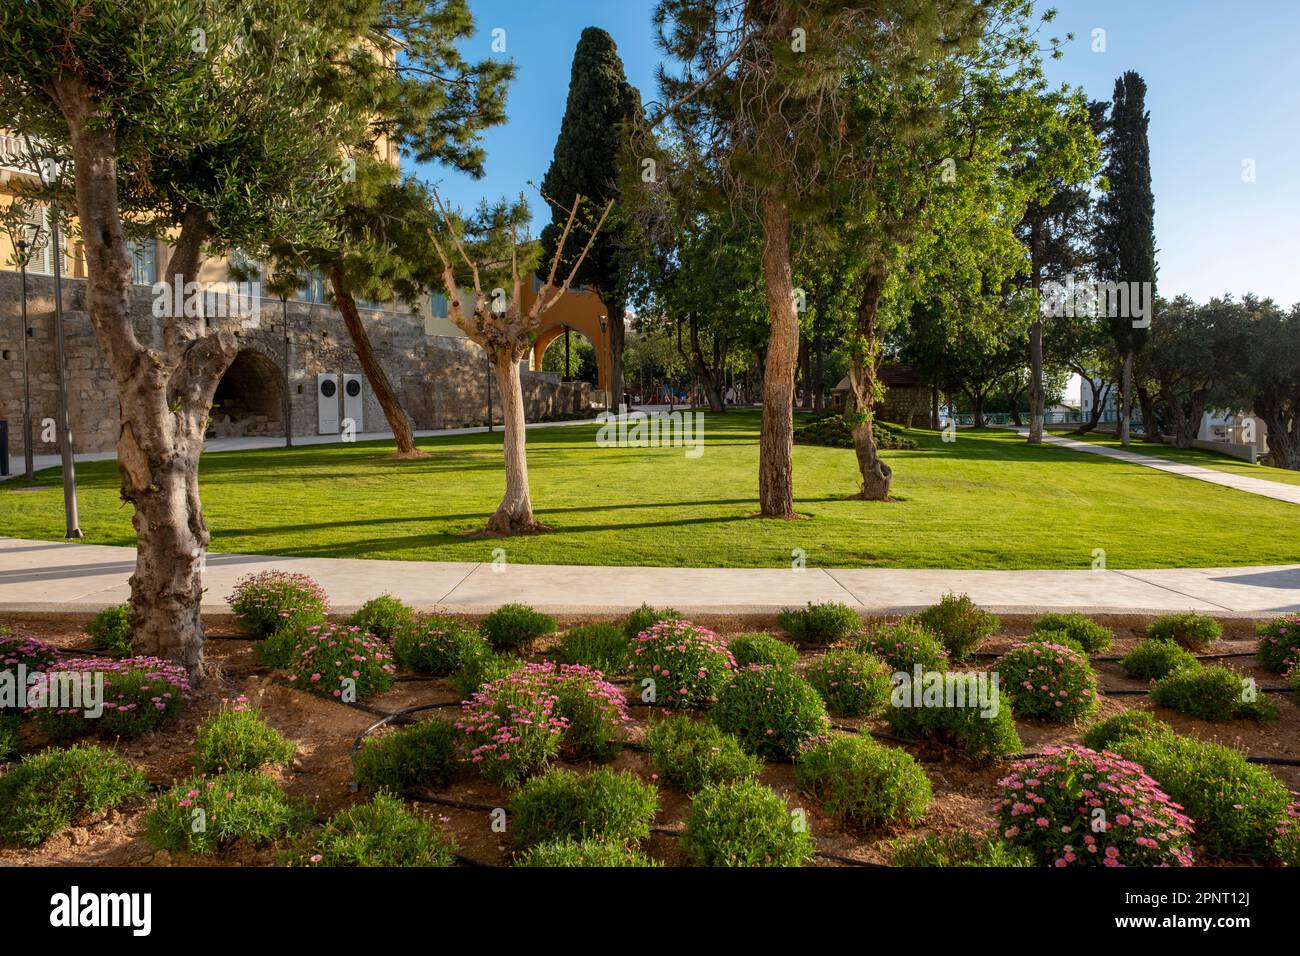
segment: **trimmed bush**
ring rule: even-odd
[[[1014,763],[1009,774],[998,782],[1003,794],[994,804],[1004,839],[1030,850],[1039,863],[1061,867],[1075,865],[1131,866],[1192,865],[1192,822],[1140,765],[1111,754],[1103,754],[1081,747],[1045,747],[1042,755]]]
[[[242,696],[232,700],[225,700],[221,711],[196,730],[194,767],[201,773],[217,773],[234,770],[254,771],[266,766],[276,766],[288,763],[296,753],[296,746],[264,721],[257,712],[249,708],[247,698]]]
[[[707,786],[694,796],[682,836],[682,847],[696,863],[703,866],[749,867],[797,867],[813,857],[815,849],[806,825],[771,788],[750,779],[737,783]]]
[[[967,659],[998,626],[1000,622],[996,616],[978,607],[968,595],[945,594],[937,604],[917,613],[916,618],[936,635],[953,660],[960,661]]]
[[[324,623],[329,607],[328,597],[318,583],[307,575],[277,570],[269,570],[243,576],[236,583],[231,593],[226,599],[245,633],[264,639],[288,624],[301,627]]]
[[[85,630],[90,640],[91,649],[117,654],[128,655],[131,651],[130,629],[128,623],[128,604],[105,608],[95,614],[87,625]]]
[[[0,714],[0,762],[4,762],[17,755],[20,749],[20,729],[21,721],[17,716]]]
[[[608,623],[594,623],[570,628],[564,632],[559,643],[552,653],[557,661],[568,664],[582,664],[608,674],[616,675],[624,673],[630,668],[632,661],[632,643],[618,626]]]
[[[461,668],[450,677],[453,688],[462,701],[469,699],[486,684],[510,675],[524,667],[525,661],[512,655],[490,653],[480,657],[470,657]]]
[[[522,848],[559,839],[596,839],[612,843],[624,843],[648,837],[651,820],[659,807],[655,787],[644,783],[631,773],[600,769],[584,774],[557,767],[529,780],[515,793],[510,802],[511,831],[514,842]]]
[[[737,667],[744,668],[754,665],[769,665],[789,667],[795,664],[800,657],[797,649],[784,641],[765,632],[756,632],[743,634],[731,639],[727,645],[733,656]]]
[[[689,792],[694,792],[708,785],[730,783],[756,777],[762,769],[762,760],[746,752],[738,740],[709,722],[696,720],[687,714],[678,714],[653,723],[645,734],[651,771],[661,780]]]
[[[310,819],[311,811],[304,803],[290,800],[272,778],[262,774],[244,771],[233,771],[212,777],[195,776],[179,783],[159,796],[144,822],[145,837],[154,847],[172,852],[184,851],[200,855],[210,854],[238,840],[255,847],[273,843]]]
[[[779,667],[767,666],[738,671],[722,691],[712,712],[712,718],[722,731],[735,735],[745,749],[760,756],[777,759],[794,757],[807,741],[829,732],[829,722],[825,707],[819,695],[803,678]]]
[[[823,699],[830,713],[847,716],[866,716],[878,713],[888,706],[893,685],[889,666],[876,657],[847,648],[831,649],[819,660],[809,667],[806,673],[807,680]]]
[[[96,746],[81,744],[66,748],[52,748],[30,756],[9,768],[0,778],[0,843],[33,846],[79,822],[144,795],[148,788],[141,774],[113,752]]]
[[[449,783],[460,758],[459,749],[464,735],[452,722],[438,718],[431,718],[382,736],[368,736],[352,757],[355,778],[361,788],[371,792],[388,791],[400,795],[422,787],[444,787]]]
[[[1080,652],[1063,645],[1047,643],[1029,643],[1016,646],[998,661],[995,670],[1000,676],[1003,697],[1009,701],[1015,716],[1037,718],[1069,723],[1094,713],[1098,705],[1097,677],[1087,658]]]
[[[1177,670],[1154,683],[1151,688],[1150,699],[1157,706],[1167,707],[1185,715],[1209,721],[1225,721],[1237,718],[1265,721],[1277,718],[1276,705],[1256,690],[1253,683],[1229,668],[1218,666],[1198,666]]]
[[[992,834],[984,834],[961,831],[941,835],[933,834],[897,842],[893,845],[891,863],[894,867],[1027,867],[1035,865],[1033,855],[1027,848],[1014,846]]]
[[[638,634],[634,648],[634,684],[646,702],[675,707],[701,707],[709,705],[726,683],[735,667],[734,657],[716,633],[683,620],[655,623]]]
[[[1120,741],[1131,738],[1144,739],[1172,732],[1172,728],[1148,710],[1130,709],[1090,725],[1083,734],[1083,744],[1094,751],[1113,750]]]
[[[435,615],[421,618],[397,634],[392,643],[393,656],[397,663],[418,672],[439,676],[452,675],[468,667],[474,662],[491,655],[491,648],[485,637],[476,629],[452,618]]]
[[[296,848],[282,856],[282,864],[293,866],[350,867],[448,867],[455,864],[455,847],[426,819],[412,811],[398,798],[386,793],[378,793],[368,802],[337,813],[318,831],[302,839]]]
[[[486,616],[480,623],[480,629],[495,650],[513,650],[554,632],[557,626],[554,618],[520,603],[511,603],[500,607]]]
[[[965,706],[947,705],[941,702],[933,706],[891,706],[883,713],[893,733],[906,738],[934,741],[956,749],[972,760],[978,762],[1022,752],[1023,745],[1018,735],[1011,707],[1002,699],[987,717],[971,696]]]
[[[52,737],[61,738],[102,730],[109,735],[132,737],[151,731],[176,715],[192,699],[187,671],[178,664],[151,657],[134,657],[125,659],[90,658],[60,661],[47,667],[50,683],[37,685],[29,692],[29,710],[34,713],[41,728]],[[73,682],[81,682],[83,707],[46,707],[46,693],[61,683],[65,690]],[[93,691],[89,685],[103,675],[103,711],[99,717],[87,716],[85,705]]]
[[[1203,651],[1222,636],[1222,626],[1214,619],[1192,612],[1162,615],[1147,628],[1146,639],[1153,640],[1171,641],[1191,651]]]
[[[929,780],[915,759],[900,749],[883,746],[866,735],[836,737],[806,748],[795,765],[795,779],[800,791],[819,800],[827,812],[842,822],[863,829],[901,824],[914,825],[921,819],[932,800],[932,789]]]
[[[309,627],[295,649],[290,678],[298,688],[349,702],[360,701],[391,688],[395,669],[389,649],[383,642],[353,626],[327,625]]]
[[[1142,640],[1131,649],[1120,662],[1121,668],[1130,676],[1138,679],[1151,680],[1160,679],[1177,670],[1184,668],[1194,668],[1199,666],[1199,661],[1192,653],[1172,642],[1159,640]]]
[[[629,642],[634,641],[644,631],[656,624],[680,620],[683,616],[676,610],[671,608],[655,609],[644,603],[640,607],[631,613],[626,620],[623,628],[625,636]]]
[[[399,599],[389,594],[383,594],[364,603],[350,618],[347,623],[388,642],[413,625],[415,621],[415,614],[413,609]]]
[[[885,661],[892,671],[912,674],[918,664],[924,672],[947,669],[948,663],[948,653],[935,634],[917,620],[910,618],[905,618],[895,623],[880,625],[859,639],[856,645],[858,651],[871,654]]]
[[[1107,650],[1113,642],[1113,630],[1081,614],[1075,613],[1050,613],[1041,616],[1035,620],[1032,629],[1034,633],[1063,633],[1077,644],[1087,653],[1091,654]]]
[[[1170,733],[1143,738],[1130,737],[1116,742],[1115,750],[1126,758],[1140,763],[1170,797],[1182,805],[1195,822],[1195,841],[1211,858],[1230,859],[1243,856],[1262,861],[1269,860],[1276,830],[1291,800],[1287,787],[1265,767],[1248,763],[1244,755],[1228,747]]]
[[[1275,673],[1285,673],[1293,666],[1300,664],[1300,614],[1290,614],[1256,625],[1259,638],[1257,646],[1257,659],[1260,666]]]
[[[842,603],[833,602],[817,603],[809,602],[803,609],[786,609],[780,612],[777,619],[779,626],[797,642],[806,646],[825,646],[845,638],[861,626],[861,620],[855,611]]]
[[[606,842],[594,839],[573,840],[563,839],[539,844],[525,851],[513,865],[520,867],[569,868],[659,867],[664,865],[637,848],[614,842]]]

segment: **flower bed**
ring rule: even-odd
[[[735,666],[735,659],[722,640],[715,632],[683,620],[655,623],[638,634],[633,651],[636,687],[642,692],[645,702],[673,706],[704,706],[710,704],[726,683]]]
[[[133,737],[154,729],[173,716],[191,699],[191,687],[187,673],[181,665],[151,657],[135,657],[126,659],[90,658],[61,660],[47,667],[48,682],[29,691],[29,710],[48,734],[57,738],[93,732],[99,729],[110,735]],[[102,713],[98,716],[89,713],[93,686],[102,677],[103,685]],[[67,694],[74,684],[80,684],[79,703],[76,694]]]

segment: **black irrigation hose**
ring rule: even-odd
[[[1250,651],[1246,652],[1235,652],[1193,655],[1199,660],[1210,660],[1243,657],[1257,657],[1257,651]],[[1002,658],[1006,652],[994,651],[975,651],[969,656],[983,658]],[[1094,662],[1118,662],[1123,660],[1124,656],[1109,655],[1105,656],[1090,656],[1089,661]]]

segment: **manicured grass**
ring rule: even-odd
[[[1172,461],[1260,479],[1300,485],[1300,472],[1257,464],[1253,465],[1245,461],[1198,449],[1181,449],[1160,443],[1151,443],[1141,440],[1132,440],[1128,450],[1135,453],[1164,458]],[[1091,432],[1081,436],[1075,435],[1064,429],[1049,429],[1054,434],[1115,448],[1123,448],[1119,440],[1113,433]]]
[[[202,491],[215,551],[274,555],[487,561],[503,546],[509,562],[673,566],[786,567],[794,548],[804,549],[809,567],[1089,568],[1094,548],[1104,548],[1109,568],[1276,564],[1296,561],[1296,506],[1145,468],[1052,447],[1033,448],[1009,430],[962,430],[954,443],[943,443],[936,431],[914,430],[919,449],[885,453],[895,472],[893,504],[852,500],[857,484],[853,451],[803,446],[795,448],[795,504],[805,521],[756,520],[758,413],[736,412],[708,416],[703,456],[688,459],[681,448],[599,448],[594,424],[531,430],[528,435],[531,484],[537,516],[553,533],[504,540],[473,536],[499,501],[504,485],[499,432],[421,440],[431,458],[393,462],[387,443],[343,444],[212,454],[202,460]],[[82,526],[90,543],[132,545],[130,510],[119,501],[116,463],[100,462],[78,466]],[[21,481],[0,483],[0,534],[58,540],[63,526],[58,470],[40,473],[41,490],[24,490]]]

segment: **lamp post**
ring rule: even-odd
[[[608,365],[606,373],[606,388],[604,389],[606,397],[606,408],[609,409],[613,407],[614,398],[611,386],[613,355],[611,342],[611,347],[608,354]],[[608,330],[609,320],[607,315],[599,316],[602,339],[608,340]],[[566,337],[566,350],[567,348],[567,335]]]
[[[20,270],[21,294],[21,329],[20,333],[23,376],[23,422],[22,426],[25,472],[27,480],[34,480],[34,457],[32,439],[32,429],[29,356],[28,344],[27,281],[26,268],[29,257],[29,251],[39,248],[40,227],[32,224],[32,240],[20,239],[16,243]]]
[[[59,398],[57,429],[59,434],[65,505],[65,538],[80,539],[83,535],[79,525],[73,445],[69,416],[65,363],[65,340],[61,289],[63,252],[59,227],[59,211],[57,191],[51,191],[50,222],[54,269],[54,324],[56,355],[56,373]],[[57,179],[59,165],[51,156],[45,161],[51,182]]]
[[[292,401],[290,393],[290,333],[287,317],[287,292],[280,295],[282,306],[283,354],[284,374],[284,395],[283,412],[286,448],[292,447]]]

